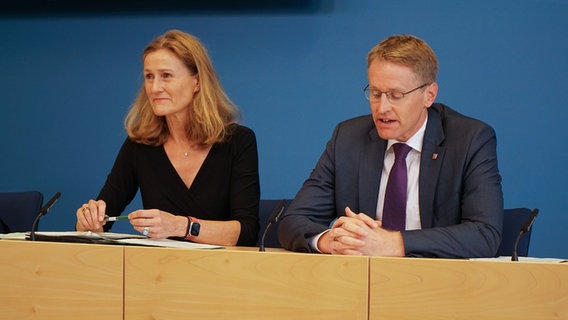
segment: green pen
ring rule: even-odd
[[[105,221],[112,221],[125,220],[129,220],[128,216],[117,216],[113,217],[105,216]]]

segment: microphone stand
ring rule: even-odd
[[[259,251],[264,252],[265,248],[264,244],[265,242],[265,238],[269,230],[273,224],[277,223],[281,215],[284,211],[286,203],[286,200],[281,200],[278,205],[272,213],[264,230],[263,235],[262,235],[260,244]]]
[[[30,234],[30,239],[31,241],[35,241],[35,233],[37,229],[39,221],[40,218],[48,213],[48,212],[58,199],[61,195],[61,192],[57,192],[48,202],[45,206],[40,209],[37,216],[36,217],[33,222]]]
[[[526,220],[521,227],[518,235],[515,241],[512,254],[511,261],[518,261],[518,256],[517,251],[518,247],[521,237],[529,231],[535,219],[539,212],[539,208],[535,208],[531,213],[529,217]]]

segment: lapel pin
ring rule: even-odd
[[[436,160],[438,156],[438,153],[433,153],[432,156],[432,160]]]

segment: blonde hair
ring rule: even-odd
[[[403,34],[404,35],[395,35],[387,38],[370,50],[367,57],[367,69],[375,59],[379,59],[383,61],[394,63],[411,68],[419,80],[429,83],[435,82],[438,69],[438,61],[433,51],[427,43],[415,36]]]
[[[240,114],[238,109],[232,102],[224,91],[210,60],[206,50],[196,37],[178,30],[171,30],[157,38],[144,49],[142,60],[149,54],[158,50],[165,49],[173,53],[180,59],[193,75],[198,74],[200,90],[195,93],[194,100],[188,111],[190,120],[187,124],[185,131],[189,140],[204,144],[211,144],[224,141],[230,132],[230,124],[238,122]],[[139,143],[156,146],[162,145],[170,134],[164,116],[156,116],[152,110],[143,84],[125,119],[124,124],[129,137]]]

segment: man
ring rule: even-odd
[[[325,150],[315,168],[280,221],[279,228],[279,239],[284,248],[295,251],[376,256],[416,256],[457,258],[490,257],[495,255],[501,240],[503,213],[503,199],[496,155],[496,137],[493,129],[480,121],[466,117],[442,104],[434,103],[438,89],[436,78],[438,64],[434,52],[423,40],[410,35],[395,35],[384,40],[370,51],[367,58],[368,84],[364,91],[370,102],[372,114],[345,121],[337,126]],[[393,196],[396,192],[388,190],[390,172],[396,175],[403,171],[404,182],[398,182],[402,195]],[[408,152],[398,168],[392,170],[398,145]]]

